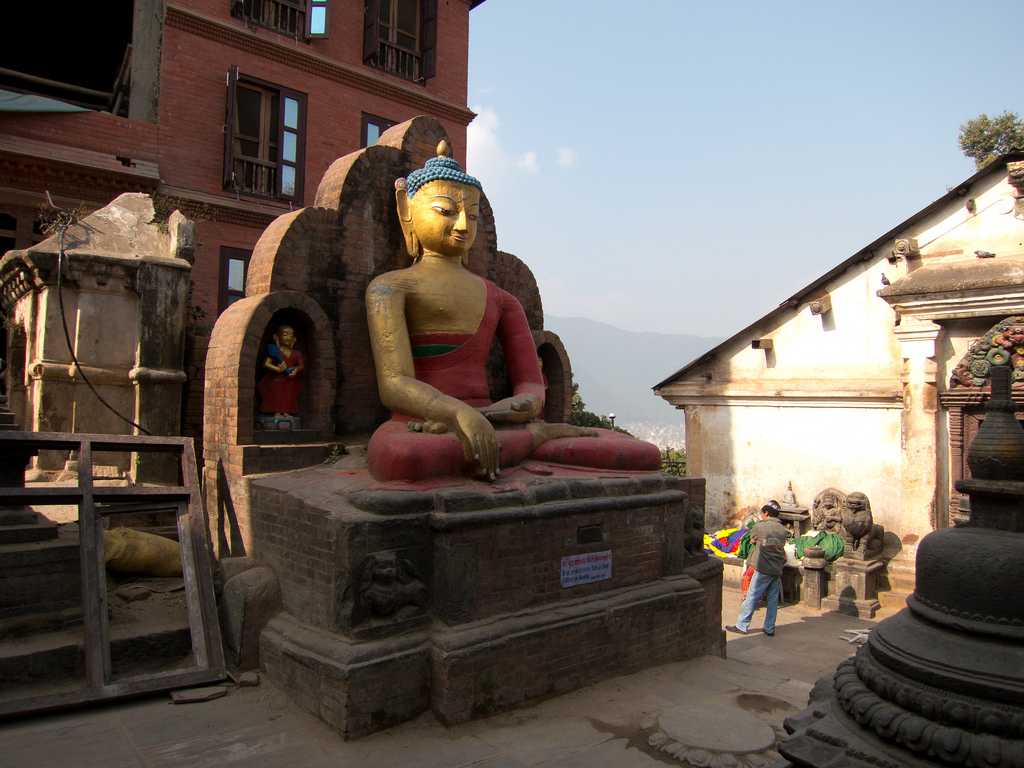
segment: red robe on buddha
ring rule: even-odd
[[[544,402],[545,387],[532,334],[521,304],[510,294],[484,279],[487,292],[485,314],[477,331],[472,334],[430,333],[410,337],[416,378],[434,387],[443,393],[477,407],[491,404],[486,365],[495,334],[500,339],[514,395],[532,394]],[[654,470],[660,467],[661,457],[657,446],[608,430],[599,430],[596,437],[562,438],[551,440],[532,450],[532,436],[524,427],[511,426],[496,428],[500,466],[515,466],[527,458],[600,469],[623,470]],[[431,478],[462,475],[468,472],[462,445],[456,434],[448,433],[438,435],[408,431],[407,424],[411,417],[395,413],[390,420],[376,430],[368,445],[368,463],[372,476],[380,481],[403,480],[414,482]]]

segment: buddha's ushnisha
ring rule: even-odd
[[[658,447],[609,431],[539,421],[544,406],[545,388],[532,333],[521,305],[514,296],[468,270],[464,262],[476,235],[482,185],[452,158],[446,141],[441,141],[435,157],[395,185],[398,214],[412,265],[376,277],[366,291],[367,314],[380,396],[393,415],[370,439],[369,468],[375,479],[416,481],[468,473],[493,481],[501,467],[515,466],[526,458],[604,469],[649,470],[660,467]],[[500,339],[513,395],[493,403],[490,399],[486,364],[495,334]]]

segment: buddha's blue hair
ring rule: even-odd
[[[440,155],[427,160],[425,166],[410,173],[406,180],[406,187],[407,195],[411,199],[419,189],[429,182],[437,180],[447,180],[475,187],[482,191],[482,186],[479,180],[465,172],[456,160],[448,156]]]

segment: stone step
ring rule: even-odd
[[[62,532],[55,539],[0,545],[0,617],[20,614],[51,603],[62,603],[66,601],[80,601],[80,561],[77,535],[69,532]]]
[[[911,591],[897,590],[879,591],[877,598],[883,609],[888,609],[899,610],[906,607],[906,599],[909,595]]]
[[[14,525],[8,525],[0,526],[0,545],[7,545],[54,540],[58,535],[58,526],[53,523],[40,523],[42,524]]]

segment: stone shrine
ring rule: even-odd
[[[1024,766],[1024,602],[1019,599],[1017,564],[1024,553],[1024,432],[1015,418],[1010,385],[1011,367],[1004,361],[991,366],[991,390],[983,424],[967,455],[973,477],[958,483],[957,490],[970,496],[970,518],[965,524],[927,534],[917,549],[917,585],[904,610],[878,624],[855,657],[841,663],[833,676],[820,680],[812,691],[808,708],[784,723],[791,736],[780,744],[785,766],[808,768],[908,768],[937,765],[1007,768]]]
[[[27,431],[132,434],[132,426],[99,402],[83,375],[112,407],[156,435],[180,435],[184,345],[195,237],[194,225],[178,211],[159,216],[150,195],[126,192],[106,206],[70,224],[65,231],[63,274],[59,282],[60,237],[56,234],[26,249],[10,251],[0,259],[0,313],[7,318],[10,408]],[[110,457],[110,472],[136,481],[165,479],[176,470],[162,457],[137,456],[133,462],[127,454]],[[34,461],[36,473],[75,468],[64,452],[41,451]],[[70,337],[79,366],[75,365],[66,339]]]
[[[702,553],[703,480],[663,476],[643,444],[620,435],[566,426],[571,380],[568,358],[556,336],[545,330],[536,282],[523,262],[496,249],[493,215],[479,184],[444,152],[445,131],[436,120],[419,117],[385,131],[378,144],[337,160],[322,178],[314,205],[280,217],[263,233],[250,262],[246,296],[222,313],[211,338],[206,380],[205,485],[215,544],[222,558],[246,554],[274,571],[282,605],[259,635],[259,662],[266,674],[303,706],[350,738],[367,734],[432,709],[445,724],[460,722],[646,666],[723,651],[720,611],[721,565]],[[296,429],[260,430],[257,369],[274,328],[292,326],[305,369]],[[444,312],[422,322],[438,305],[416,303],[427,294],[439,300]],[[493,321],[495,342],[481,330]]]

